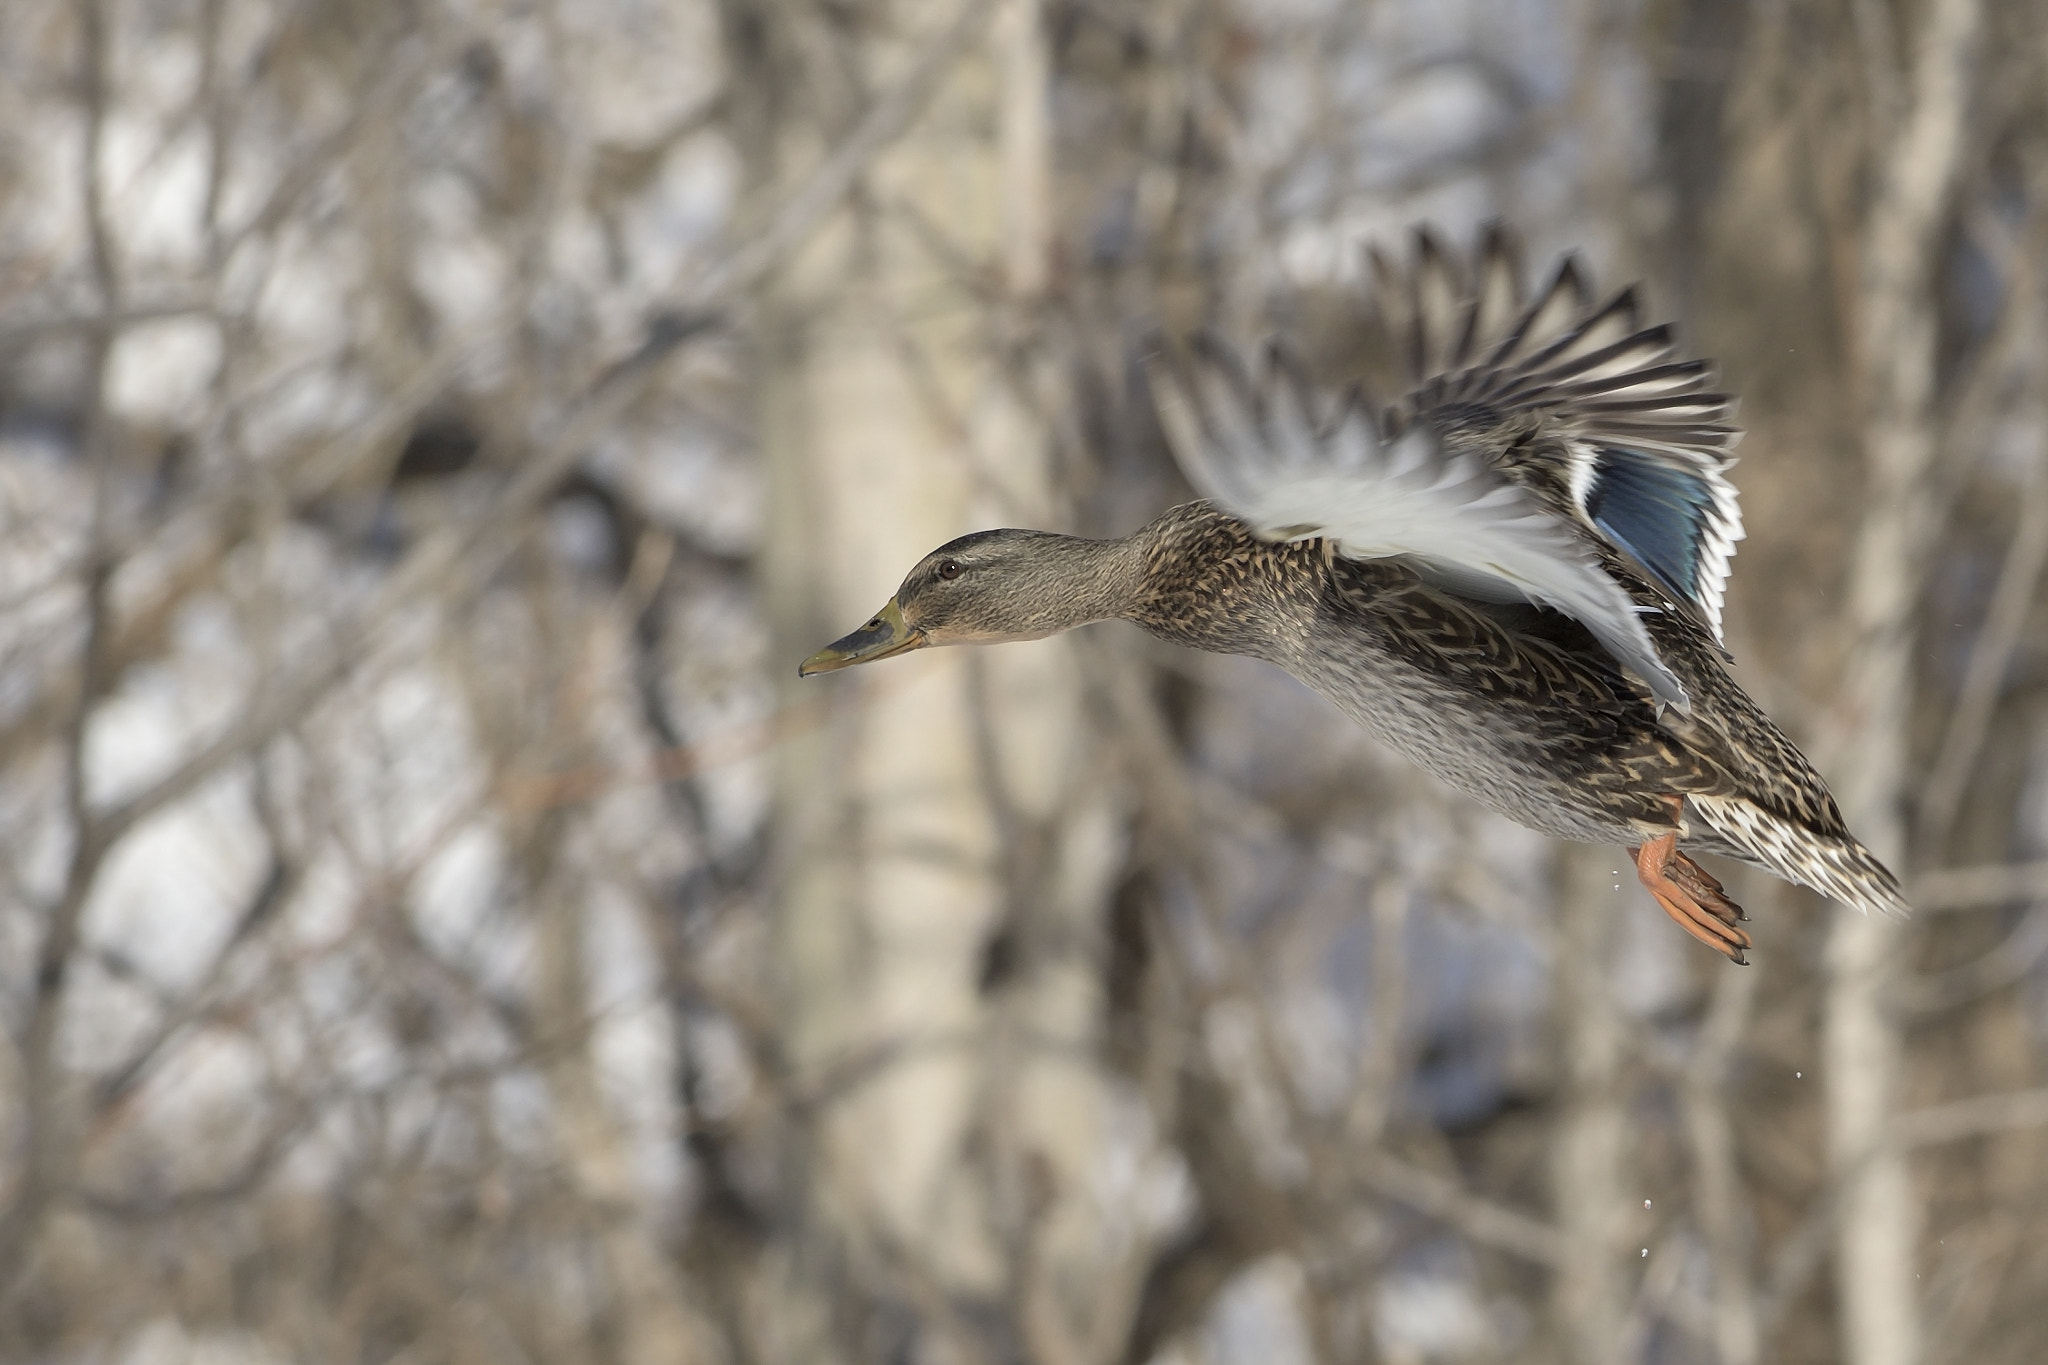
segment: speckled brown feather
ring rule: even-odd
[[[1133,539],[1144,543],[1144,585],[1126,615],[1155,635],[1193,648],[1257,656],[1283,667],[1329,698],[1385,742],[1439,777],[1520,823],[1567,838],[1632,845],[1672,829],[1671,795],[1689,802],[1680,842],[1689,849],[1731,855],[1805,881],[1752,837],[1754,825],[1788,825],[1787,843],[1841,848],[1843,858],[1896,897],[1895,882],[1851,837],[1825,784],[1800,752],[1725,672],[1720,648],[1695,620],[1672,612],[1650,617],[1651,636],[1695,697],[1691,716],[1658,709],[1644,685],[1621,671],[1582,625],[1554,610],[1473,601],[1436,587],[1400,559],[1357,561],[1334,556],[1324,542],[1271,543],[1259,540],[1236,518],[1205,502],[1176,507]],[[1659,600],[1653,589],[1619,565],[1616,574],[1646,601]],[[1754,810],[1731,831],[1728,809]]]

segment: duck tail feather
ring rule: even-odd
[[[1709,827],[1775,874],[1861,911],[1898,919],[1909,916],[1911,909],[1894,874],[1868,848],[1847,833],[1829,834],[1817,832],[1741,798],[1692,795],[1687,800]]]

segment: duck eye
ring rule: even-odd
[[[937,575],[940,579],[950,581],[958,578],[962,571],[962,566],[956,561],[948,559],[940,562],[936,570]]]

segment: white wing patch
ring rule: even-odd
[[[1347,558],[1409,557],[1483,596],[1513,596],[1565,612],[1584,624],[1621,663],[1643,677],[1659,701],[1689,710],[1685,689],[1659,657],[1628,594],[1600,568],[1597,554],[1573,523],[1548,511],[1533,495],[1472,454],[1448,453],[1428,430],[1418,426],[1392,442],[1384,439],[1366,401],[1354,391],[1325,414],[1297,364],[1278,345],[1268,348],[1264,374],[1249,376],[1231,348],[1205,335],[1183,361],[1160,352],[1147,360],[1160,417],[1178,461],[1197,489],[1246,521],[1259,536],[1277,541],[1327,537]]]

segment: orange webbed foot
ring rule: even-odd
[[[1720,882],[1676,848],[1677,836],[1675,831],[1629,850],[1636,862],[1639,878],[1668,915],[1692,936],[1740,965],[1748,965],[1743,952],[1753,944],[1749,934],[1739,926],[1748,919],[1743,909],[1729,898]]]

